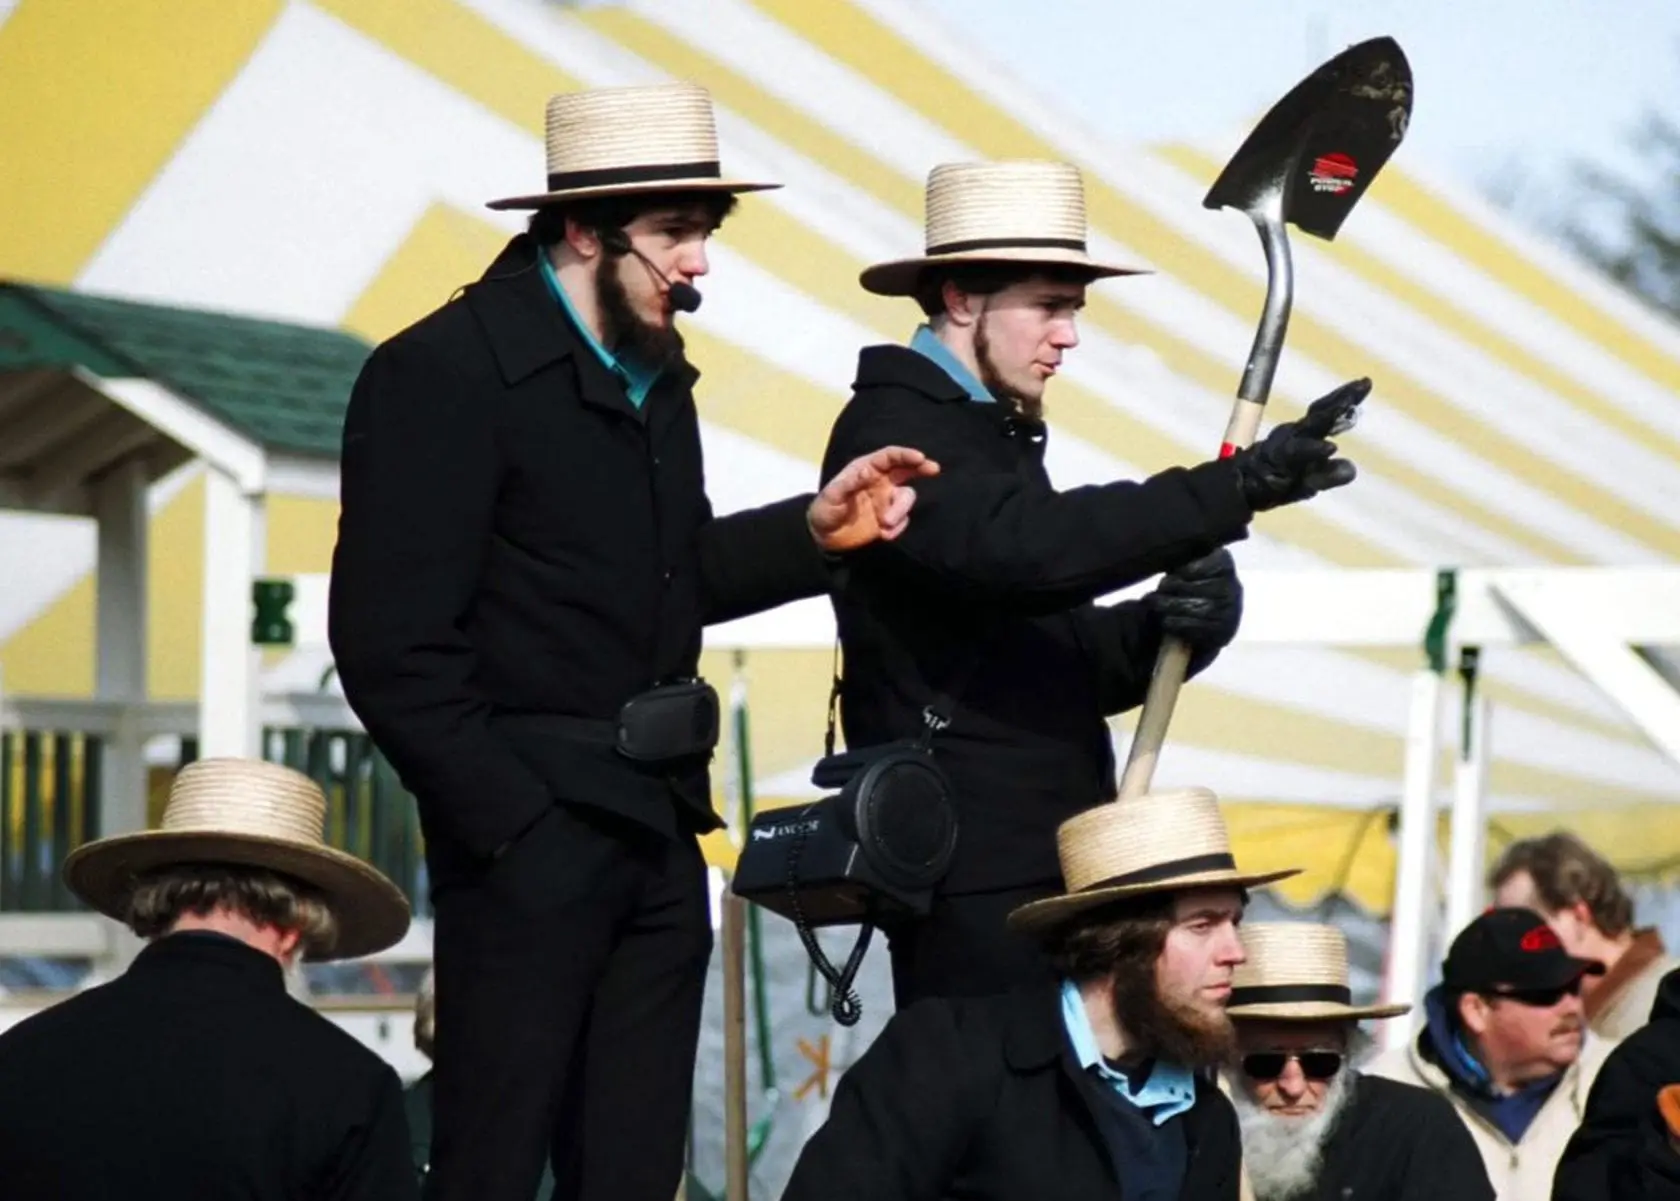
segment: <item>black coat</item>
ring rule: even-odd
[[[873,1045],[840,1079],[827,1120],[805,1145],[782,1201],[1022,1201],[1096,1201],[1125,1198],[1126,1164],[1116,1164],[1101,1133],[1092,1082],[1078,1067],[1064,1031],[1059,985],[1042,984],[984,998],[934,998],[918,1002],[891,1018]],[[1180,1197],[1185,1201],[1237,1201],[1241,1149],[1234,1111],[1218,1087],[1203,1081],[1192,1109],[1172,1121],[1183,1122],[1190,1155]]]
[[[1300,1201],[1493,1201],[1495,1195],[1478,1148],[1449,1100],[1430,1090],[1380,1077],[1360,1075],[1352,1085],[1353,1090],[1326,1143],[1316,1189]]]
[[[806,525],[807,496],[716,519],[706,496],[693,384],[698,375],[685,361],[663,375],[639,411],[556,305],[537,268],[536,244],[521,235],[464,294],[375,349],[359,377],[345,419],[342,471],[342,513],[331,581],[330,640],[347,699],[418,800],[435,867],[439,843],[453,861],[482,859],[535,821],[554,800],[600,806],[667,833],[715,827],[704,762],[642,769],[605,747],[557,736],[548,716],[611,721],[626,700],[662,681],[696,673],[703,624],[735,618],[826,590],[828,568]]]
[[[229,1201],[397,1201],[418,1197],[398,1076],[378,1055],[286,993],[280,966],[270,957],[229,938],[193,933],[168,936],[145,947],[124,975],[39,1012],[0,1036],[0,1197],[60,1201],[109,1201],[114,1198],[198,1198]]]
[[[1648,1024],[1627,1037],[1608,1054],[1589,1093],[1583,1121],[1566,1146],[1554,1177],[1552,1201],[1599,1201],[1604,1198],[1633,1201],[1680,1201],[1680,1154],[1670,1147],[1666,1127],[1657,1108],[1657,1093],[1667,1085],[1680,1083],[1680,970],[1664,976]]]
[[[1166,471],[1148,479],[1055,491],[1044,468],[1046,429],[1014,417],[1003,404],[977,403],[940,367],[910,348],[877,345],[861,354],[853,396],[834,425],[822,470],[826,480],[866,447],[897,443],[917,447],[941,464],[940,476],[916,483],[917,505],[904,536],[851,556],[835,606],[845,656],[842,713],[847,746],[862,747],[918,735],[922,709],[979,663],[963,687],[952,725],[933,744],[960,797],[958,855],[944,886],[947,892],[981,891],[1058,878],[1054,831],[1064,819],[1114,794],[1113,752],[1105,719],[1141,703],[1160,643],[1159,626],[1140,601],[1097,607],[1092,600],[1243,538],[1251,515],[1228,461]]]

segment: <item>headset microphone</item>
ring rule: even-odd
[[[647,256],[633,246],[629,238],[622,230],[610,230],[602,235],[602,243],[612,252],[621,254],[628,253],[637,257],[655,278],[663,285],[670,306],[673,311],[692,313],[698,310],[703,298],[699,290],[686,282],[669,280]]]
[[[674,311],[693,313],[701,306],[702,296],[698,289],[685,282],[678,281],[669,284],[667,292],[669,304]]]

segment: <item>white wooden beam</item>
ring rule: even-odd
[[[1621,596],[1590,581],[1552,579],[1536,574],[1505,579],[1496,584],[1499,594],[1582,674],[1623,710],[1659,751],[1680,764],[1680,696],[1659,673],[1628,644],[1677,644],[1680,640],[1667,636],[1664,627],[1675,615],[1658,612],[1649,596]]]
[[[1405,755],[1404,780],[1399,819],[1399,843],[1388,953],[1389,959],[1383,994],[1384,1002],[1414,1005],[1413,1019],[1420,1015],[1425,971],[1425,959],[1435,907],[1431,891],[1436,835],[1434,787],[1443,680],[1431,670],[1420,670],[1413,677]],[[1397,1021],[1385,1023],[1382,1036],[1386,1047],[1404,1045],[1414,1027]]]
[[[201,756],[257,756],[260,750],[258,695],[260,652],[251,644],[251,583],[263,560],[265,536],[262,498],[248,494],[236,479],[213,466],[205,472],[205,528],[199,738]]]
[[[78,369],[78,378],[143,420],[237,482],[241,490],[254,495],[265,491],[266,457],[262,447],[195,404],[148,378],[105,379]]]
[[[1445,932],[1449,938],[1461,931],[1483,908],[1487,813],[1486,786],[1490,741],[1490,707],[1485,693],[1477,688],[1466,698],[1455,766],[1449,857]]]
[[[291,455],[270,455],[266,489],[269,494],[337,501],[340,497],[339,464],[334,460]]]
[[[148,481],[143,463],[131,460],[102,479],[97,486],[96,629],[96,698],[120,707],[115,728],[107,737],[103,765],[100,828],[101,834],[125,833],[145,828],[146,781],[139,711],[147,699],[147,580],[149,513],[147,498]]]

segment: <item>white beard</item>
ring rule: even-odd
[[[1322,1106],[1313,1114],[1302,1117],[1279,1116],[1264,1109],[1248,1096],[1240,1080],[1233,1080],[1232,1099],[1238,1115],[1246,1173],[1257,1201],[1289,1201],[1311,1194],[1322,1166],[1323,1149],[1350,1095],[1354,1071],[1346,1065],[1327,1089]]]

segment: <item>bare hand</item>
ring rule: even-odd
[[[894,540],[907,528],[910,511],[915,501],[915,491],[906,485],[913,479],[936,475],[940,467],[917,450],[893,446],[853,460],[827,484],[808,508],[807,520],[813,536],[824,551],[839,552],[859,548],[877,540]]]

